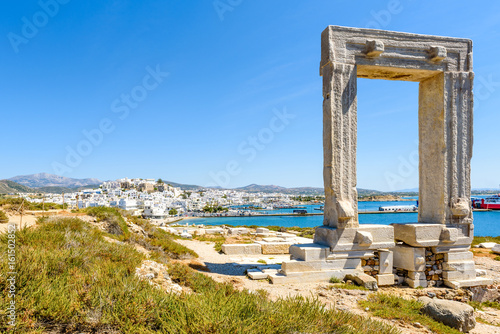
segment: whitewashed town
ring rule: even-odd
[[[176,216],[190,217],[213,216],[238,216],[255,214],[255,212],[247,209],[259,209],[272,210],[276,208],[295,208],[299,203],[293,199],[295,195],[276,193],[250,193],[239,190],[205,188],[197,190],[181,190],[181,188],[170,185],[161,180],[134,178],[135,179],[123,178],[113,181],[105,181],[97,188],[89,188],[70,193],[56,194],[21,194],[19,195],[36,203],[48,202],[62,205],[66,204],[70,209],[80,209],[99,206],[110,207],[116,207],[147,218],[156,219],[163,219]]]

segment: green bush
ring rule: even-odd
[[[135,235],[131,239],[154,253],[153,255],[157,260],[161,260],[161,262],[166,262],[165,254],[169,257],[175,259],[185,259],[198,257],[198,254],[192,250],[174,241],[174,236],[161,229],[150,224],[147,220],[129,215],[127,218],[134,223],[142,227],[147,234],[147,238]]]
[[[9,222],[9,218],[7,216],[4,211],[0,210],[0,224],[4,224]]]
[[[433,333],[442,334],[460,334],[461,332],[445,325],[433,319],[426,315],[422,314],[421,309],[423,304],[417,300],[411,300],[391,295],[380,293],[369,295],[368,300],[358,302],[363,308],[368,307],[369,311],[374,315],[382,318],[389,319],[401,320],[407,323],[413,323],[418,322],[430,329]]]
[[[87,214],[96,218],[98,222],[104,222],[107,224],[106,228],[108,233],[113,236],[119,240],[124,241],[130,239],[130,233],[126,222],[124,218],[123,218],[119,209],[107,207],[92,207],[85,209]]]
[[[23,210],[35,211],[46,210],[44,211],[51,210],[58,210],[65,209],[69,206],[66,203],[63,205],[50,202],[42,203],[34,203],[19,197],[13,198],[5,198],[0,200],[0,207],[4,207],[8,209],[16,211],[20,209],[22,203],[23,205]],[[24,200],[24,205],[23,202]]]

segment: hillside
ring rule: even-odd
[[[17,183],[9,180],[0,180],[0,194],[22,193],[34,192],[35,190],[26,186]]]
[[[99,184],[103,183],[99,180],[94,178],[78,179],[71,178],[45,173],[40,173],[36,174],[26,175],[12,177],[9,180],[31,188],[50,187],[58,187],[73,188],[91,185]]]

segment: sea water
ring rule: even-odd
[[[267,216],[235,217],[221,217],[201,218],[197,219],[192,223],[210,225],[227,225],[231,226],[250,225],[262,226],[303,227],[315,227],[323,224],[323,215],[307,216],[295,215],[293,216]],[[496,211],[478,212],[473,212],[475,230],[474,233],[477,236],[500,236],[500,210]],[[359,218],[360,224],[378,224],[387,225],[393,223],[416,223],[419,215],[415,212],[407,213],[389,213],[359,214]],[[410,205],[415,205],[417,202],[358,202],[359,212],[368,211],[378,211],[379,206]],[[280,214],[292,213],[294,209],[283,209],[279,210],[263,210],[255,212],[265,212],[275,214]],[[322,211],[314,210],[320,205],[305,205],[306,210],[310,213],[319,213]]]

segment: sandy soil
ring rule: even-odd
[[[264,262],[269,264],[278,263],[289,259],[289,255],[262,255],[240,256],[230,256],[216,252],[211,242],[202,242],[195,240],[178,240],[176,241],[197,252],[201,256],[196,260],[186,261],[189,266],[202,272],[220,282],[230,283],[240,289],[256,290],[261,289],[267,291],[272,300],[290,296],[316,297],[328,307],[352,312],[364,316],[371,317],[368,311],[359,306],[358,301],[366,299],[372,292],[359,290],[331,289],[331,284],[325,283],[309,283],[274,285],[265,280],[250,280],[245,274],[246,269],[254,268]],[[446,288],[439,288],[417,289],[393,287],[383,287],[378,290],[411,298],[427,295],[428,292],[458,294],[463,292]],[[410,324],[399,321],[376,318],[397,327],[403,334],[410,334],[433,333],[419,324]],[[488,273],[495,270],[495,279],[500,280],[500,262],[494,260],[488,256],[476,258],[478,267],[484,269],[488,268]],[[479,311],[475,316],[489,322],[500,325],[500,311],[493,309],[488,309],[483,312]],[[500,327],[485,324],[478,322],[471,334],[500,334]]]

